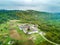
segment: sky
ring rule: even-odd
[[[31,10],[29,9],[34,10],[42,11],[49,12],[60,12],[60,0],[0,0],[0,9],[15,10]]]

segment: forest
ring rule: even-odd
[[[21,10],[0,10],[0,45],[29,45],[29,44],[31,45],[54,45],[56,44],[52,44],[54,43],[59,44],[60,44],[60,14],[58,13],[53,13],[43,12],[32,10],[25,10],[27,11]],[[29,37],[29,35],[24,34],[23,32],[19,30],[18,26],[16,24],[18,23],[24,23],[33,24],[37,24],[39,29],[41,29],[39,30],[43,32],[47,35],[44,35],[45,38],[52,42],[54,42],[52,43],[51,43],[41,37],[42,36],[38,34],[34,34],[30,35],[30,36],[35,35],[36,39],[37,40],[27,40]],[[10,36],[12,31],[10,30],[14,30],[18,31],[14,33],[16,33],[18,32],[20,36],[21,34],[22,39],[16,39],[15,36],[13,40],[13,37]],[[15,22],[14,21],[10,22],[10,20],[20,20]],[[7,43],[9,42],[12,44]],[[31,44],[29,43],[33,43]],[[13,26],[14,25],[16,26]],[[13,35],[13,34],[12,33],[12,35]],[[16,35],[17,35],[18,34],[16,34]],[[14,42],[11,42],[12,41]],[[27,43],[28,43],[28,44],[27,44]]]

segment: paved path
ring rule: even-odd
[[[55,45],[60,45],[60,44],[55,43],[49,40],[40,32],[39,33],[43,38],[44,39],[49,42]]]

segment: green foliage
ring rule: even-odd
[[[40,30],[46,33],[45,37],[49,40],[51,40],[51,41],[56,43],[60,43],[60,20],[59,19],[60,15],[58,15],[50,13],[42,12],[31,10],[24,11],[20,10],[22,11],[18,10],[0,10],[0,34],[7,33],[9,33],[9,27],[10,29],[9,24],[11,24],[6,22],[9,22],[11,20],[21,20],[17,23],[27,23],[38,24],[39,27],[37,28],[42,29]],[[49,44],[49,43],[45,41],[43,41],[40,39],[43,39],[39,36],[38,35],[36,42],[37,45],[41,43],[39,42],[42,41],[41,44],[42,45],[43,44],[44,45],[44,44],[43,43],[47,43],[45,45],[50,45]],[[17,29],[18,33],[20,33],[24,36],[27,37],[22,31],[18,31],[20,30],[16,27],[18,26],[14,27]],[[18,41],[14,41],[16,42],[17,45],[17,43],[20,44]],[[7,40],[10,39],[9,37]],[[1,40],[0,42],[2,42]],[[7,42],[7,41],[6,40],[6,42]],[[14,45],[15,45],[15,44],[14,43]],[[22,44],[21,43],[21,45],[22,45]],[[52,45],[52,44],[51,43],[51,45]]]

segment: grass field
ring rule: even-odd
[[[35,34],[29,35],[27,33],[27,35],[22,31],[18,28],[17,24],[18,24],[20,23],[15,21],[15,23],[13,20],[12,24],[10,21],[4,24],[1,24],[0,27],[1,27],[0,30],[0,45],[16,45],[17,42],[18,45],[22,44],[20,45],[28,45],[29,44],[34,45],[32,44],[36,45],[40,45],[40,42],[41,44],[44,40],[45,41],[39,34]],[[35,39],[34,40],[34,38],[35,38]],[[9,42],[10,42],[10,43],[9,44]]]

